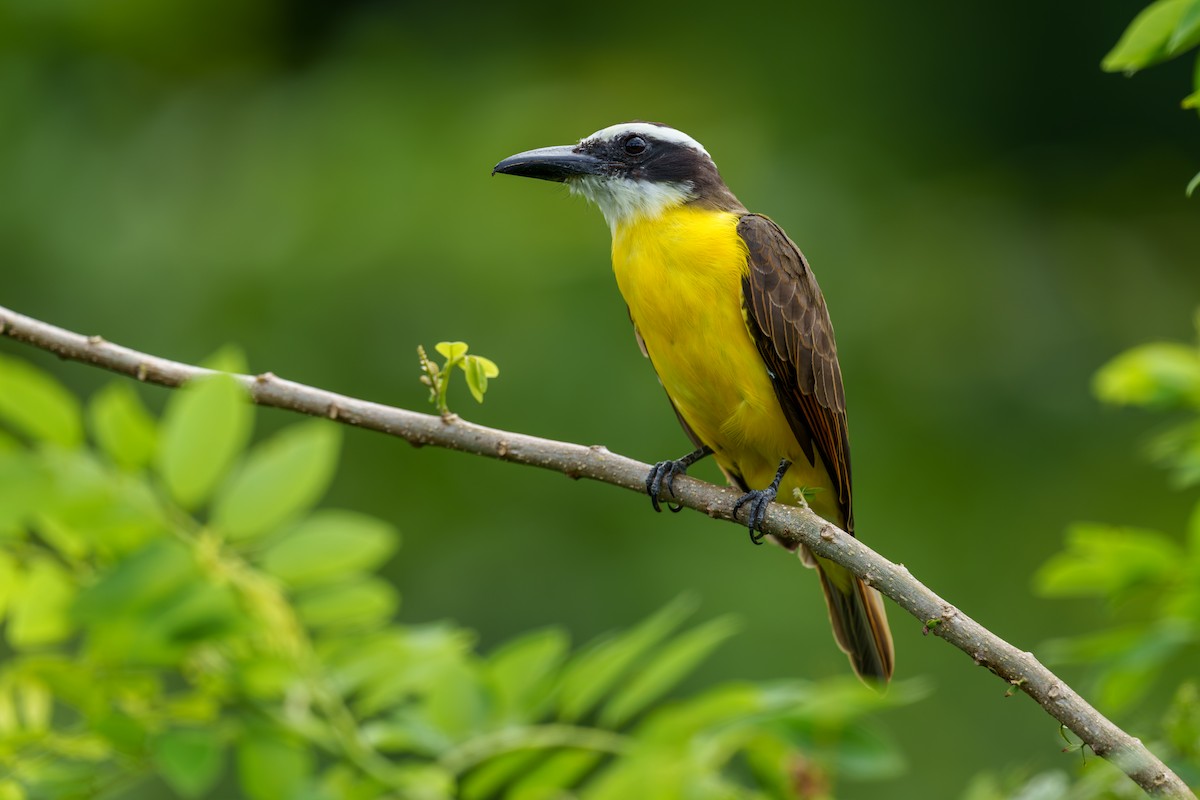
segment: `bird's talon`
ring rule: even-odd
[[[733,513],[735,519],[742,506],[748,505],[747,522],[751,541],[756,545],[761,545],[766,534],[760,530],[765,521],[767,509],[776,496],[776,490],[774,486],[759,490],[751,490],[734,502]]]
[[[708,447],[702,447],[697,450],[679,459],[662,461],[655,464],[651,469],[645,481],[646,490],[651,498],[653,507],[656,512],[662,511],[660,496],[665,484],[666,492],[674,498],[674,491],[673,486],[675,478],[680,475],[686,475],[687,469],[694,463],[712,452]],[[678,512],[683,509],[683,505],[666,501],[668,509],[674,513]]]
[[[653,507],[656,512],[661,512],[660,496],[665,482],[668,493],[673,494],[673,480],[677,471],[681,471],[678,466],[679,462],[669,460],[656,463],[651,470],[646,480],[646,489],[651,498]],[[668,503],[669,509],[672,504]]]
[[[732,511],[735,519],[742,506],[748,504],[747,524],[751,541],[756,545],[760,545],[766,535],[761,529],[766,519],[766,515],[770,505],[776,498],[779,487],[783,477],[791,463],[788,459],[782,459],[777,470],[774,480],[767,488],[748,491],[734,503]]]

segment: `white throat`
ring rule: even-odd
[[[653,219],[669,209],[681,205],[694,198],[693,185],[689,182],[655,182],[619,177],[606,177],[589,175],[570,180],[568,184],[571,193],[581,195],[598,206],[613,234],[620,225],[640,219]]]

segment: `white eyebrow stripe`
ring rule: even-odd
[[[580,142],[595,141],[611,141],[629,133],[635,133],[655,139],[684,145],[690,147],[711,158],[707,150],[697,141],[688,135],[673,128],[641,122],[632,122],[613,125],[600,130],[585,138]]]

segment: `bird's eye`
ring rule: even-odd
[[[624,151],[630,155],[638,155],[642,153],[646,150],[648,145],[646,141],[643,137],[634,135],[624,141]]]

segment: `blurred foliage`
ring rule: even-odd
[[[1034,577],[1037,589],[1046,596],[1102,598],[1116,626],[1096,635],[1056,642],[1050,655],[1058,661],[1101,664],[1098,698],[1103,707],[1123,712],[1143,700],[1168,661],[1182,658],[1194,664],[1200,653],[1200,506],[1198,502],[1181,536],[1134,528],[1093,524],[1078,524],[1068,532],[1066,548],[1047,562]],[[1186,414],[1186,418],[1154,437],[1149,450],[1157,461],[1169,470],[1178,488],[1190,488],[1200,483],[1200,357],[1200,314],[1196,315],[1197,344],[1155,343],[1138,346],[1118,355],[1098,371],[1094,384],[1096,395],[1104,402]]]
[[[1200,0],[1156,0],[1142,11],[1130,24],[1114,48],[1107,54],[1102,63],[1104,70],[1131,75],[1144,68],[1185,54],[1200,44]],[[1200,53],[1197,53],[1194,71],[1194,91],[1182,100],[1181,107],[1200,110]],[[1200,183],[1200,172],[1189,183],[1186,193],[1190,196]]]
[[[1074,525],[1068,532],[1065,549],[1051,557],[1035,575],[1036,590],[1048,597],[1080,597],[1102,599],[1112,627],[1098,633],[1050,642],[1044,649],[1044,657],[1051,663],[1085,665],[1095,674],[1096,690],[1084,693],[1109,714],[1150,733],[1136,733],[1191,786],[1200,785],[1200,688],[1194,667],[1200,656],[1200,505],[1198,501],[1181,537],[1155,531],[1091,523]],[[1103,402],[1185,413],[1189,420],[1165,434],[1177,442],[1179,431],[1193,431],[1200,420],[1200,318],[1197,314],[1197,344],[1155,343],[1135,347],[1117,356],[1099,370],[1093,387]],[[1141,790],[1112,768],[1087,763],[1077,776],[1058,769],[1026,778],[1013,774],[1002,780],[988,774],[973,781],[964,800],[1101,800],[1144,796]],[[1158,460],[1171,471],[1182,489],[1199,483],[1194,467],[1200,462],[1200,440],[1192,437],[1166,455],[1157,444],[1152,448]],[[1147,697],[1167,687],[1169,701],[1160,719],[1147,718]],[[1174,661],[1191,677],[1176,687],[1160,686]]]
[[[960,800],[1142,800],[1147,794],[1123,774],[1076,743],[1063,748],[1064,752],[1078,752],[1079,766],[1074,772],[1063,769],[1056,769],[1030,776],[1015,772],[1002,776],[986,773],[977,776],[962,795]],[[1155,736],[1143,742],[1170,765],[1191,788],[1200,784],[1200,689],[1195,681],[1189,681],[1179,686],[1165,715],[1154,723]]]
[[[400,599],[392,585],[371,573],[395,553],[399,538],[390,524],[354,511],[317,509],[338,461],[341,427],[318,419],[294,424],[249,447],[254,414],[241,386],[226,374],[199,380],[172,395],[157,421],[126,380],[106,385],[85,405],[50,376],[20,360],[2,357],[0,369],[0,612],[7,650],[0,673],[0,795],[3,799],[125,796],[141,784],[158,796],[193,798],[238,795],[256,800],[382,798],[553,798],[565,795],[602,800],[642,797],[810,799],[828,797],[834,778],[888,777],[902,768],[900,752],[867,720],[867,714],[916,700],[923,690],[903,682],[881,697],[848,677],[824,682],[728,683],[666,702],[664,698],[739,627],[726,615],[681,631],[696,603],[678,599],[629,630],[609,634],[573,652],[566,632],[551,627],[524,634],[484,654],[475,651],[473,634],[450,624],[403,626],[392,621]],[[239,358],[226,352],[221,362],[236,367]]]
[[[1002,776],[986,773],[977,776],[962,795],[960,800],[1142,800],[1147,794],[1123,774],[1076,743],[1063,748],[1064,752],[1078,752],[1079,764],[1074,773],[1061,768],[1031,775],[1015,772]],[[1196,786],[1200,776],[1200,689],[1195,681],[1189,681],[1179,687],[1165,715],[1154,724],[1156,735],[1144,743],[1171,766],[1189,786]]]
[[[1132,349],[1114,359],[1097,373],[1094,383],[1095,392],[1102,401],[1119,406],[1129,405],[1168,411],[1200,411],[1200,352],[1195,345],[1169,342],[1142,345]],[[1168,469],[1173,486],[1183,489],[1200,484],[1200,419],[1190,419],[1168,427],[1156,435],[1149,444],[1148,453],[1153,461]],[[1200,342],[1200,312],[1194,317],[1197,333]]]

